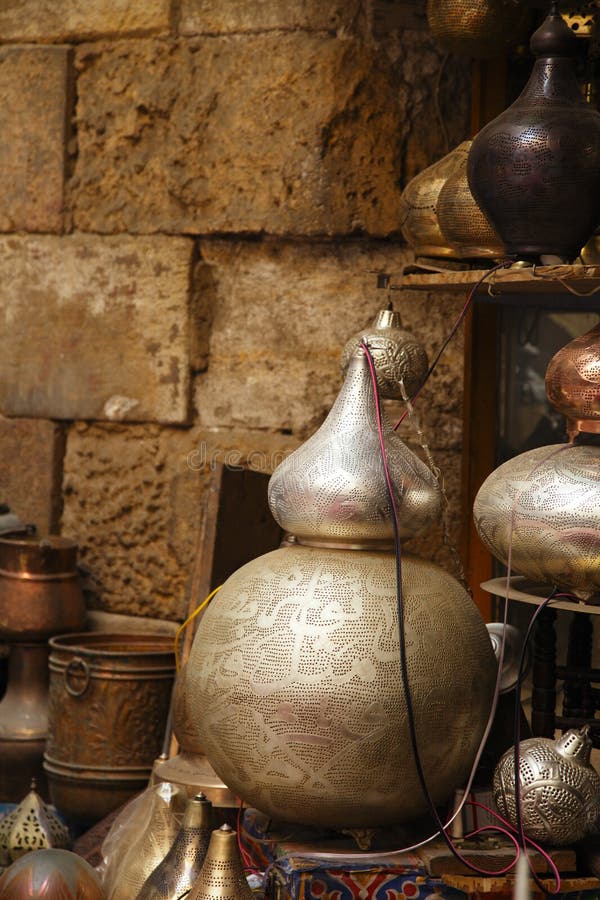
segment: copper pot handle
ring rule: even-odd
[[[82,696],[88,690],[90,679],[90,669],[88,663],[79,657],[74,657],[66,666],[64,674],[64,682],[66,690],[71,696],[76,697]],[[81,688],[74,688],[69,682],[69,675],[75,674],[74,669],[80,670],[76,673],[85,675],[85,682]]]

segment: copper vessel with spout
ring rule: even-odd
[[[46,781],[42,766],[42,759],[47,731],[48,679],[48,638],[57,633],[82,628],[86,619],[81,587],[76,566],[77,544],[66,537],[52,536],[41,539],[12,535],[0,537],[0,638],[10,644],[8,671],[8,687],[0,705],[0,801],[18,802],[28,788],[32,777],[36,778],[42,795],[47,796]]]

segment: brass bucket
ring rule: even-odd
[[[50,640],[50,677],[48,733],[44,765],[48,780],[51,800],[60,811],[76,822],[90,824],[101,819],[147,785],[154,760],[160,752],[165,730],[174,675],[173,639],[169,636],[103,633],[99,632],[55,637]]]

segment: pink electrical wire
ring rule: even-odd
[[[411,403],[415,403],[436,367],[446,348],[456,333],[467,313],[470,307],[477,290],[489,276],[500,269],[512,266],[512,261],[504,261],[487,270],[481,278],[474,284],[470,290],[465,303],[462,309],[454,323],[450,332],[444,341],[433,362],[430,366],[421,385],[414,395],[411,399]],[[408,408],[393,426],[393,430],[397,430],[399,426],[408,414]]]
[[[517,839],[513,833],[510,830],[499,825],[485,825],[487,826],[482,826],[468,833],[465,837],[467,839],[474,837],[485,832],[491,831],[502,834],[512,842],[514,846],[516,855],[511,867],[514,868],[521,855],[521,848]]]
[[[521,850],[515,835],[518,831],[505,819],[498,813],[486,805],[476,801],[467,801],[468,805],[484,810],[499,821],[505,827],[490,826],[486,826],[470,833],[472,835],[494,828],[510,837],[517,844],[518,854],[513,865],[517,863]],[[530,838],[525,837],[525,842],[531,845],[546,861],[552,872],[552,876],[557,883],[556,888],[548,893],[558,893],[560,890],[561,879],[557,867],[550,855],[538,844]],[[546,888],[541,885],[542,889],[546,892]],[[531,869],[531,861],[528,859],[529,864]]]

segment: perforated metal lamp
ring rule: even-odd
[[[566,417],[568,434],[572,437],[581,432],[600,434],[600,323],[583,335],[578,337],[559,350],[551,360],[546,372],[546,390],[549,401],[555,409]]]
[[[328,416],[318,431],[278,466],[269,482],[269,504],[274,517],[285,531],[294,535],[304,545],[337,547],[345,549],[357,548],[392,549],[394,537],[392,514],[385,481],[379,437],[375,422],[374,396],[365,354],[361,351],[350,359],[344,384]],[[441,509],[441,495],[437,480],[428,467],[409,449],[386,420],[384,431],[388,461],[395,474],[396,504],[401,513],[400,534],[403,539],[421,534],[438,519]]]
[[[343,348],[340,360],[340,366],[344,375],[352,358],[363,354],[361,343],[366,340],[375,365],[380,396],[384,398],[402,400],[405,392],[409,399],[413,397],[422,386],[428,370],[428,359],[424,346],[409,332],[403,328],[399,312],[390,309],[385,309],[378,312],[372,324],[352,337]]]
[[[253,900],[254,895],[247,882],[238,846],[237,833],[228,824],[213,831],[210,840],[206,857],[199,876],[188,896],[190,900]]]
[[[230,577],[205,612],[188,661],[190,727],[195,728],[212,765],[232,791],[273,818],[339,828],[363,828],[407,821],[424,813],[426,806],[409,746],[409,728],[400,670],[395,555],[391,550],[392,524],[375,424],[375,398],[365,358],[352,360],[344,385],[330,415],[318,432],[275,471],[270,488],[271,509],[282,526],[298,535],[298,542],[253,560]],[[434,802],[443,803],[467,776],[488,715],[496,664],[488,634],[475,606],[460,584],[435,564],[403,554],[402,571],[408,672],[423,765]],[[384,424],[391,475],[404,534],[429,526],[438,513],[438,494],[430,473]]]
[[[575,592],[584,599],[600,594],[600,523],[597,516],[600,503],[600,446],[558,444],[530,450],[506,462],[491,473],[480,488],[474,503],[474,522],[480,538],[494,556],[507,565],[510,547],[513,572],[540,582],[557,585]],[[600,432],[600,325],[567,345],[555,355],[547,370],[546,383],[548,398],[557,410],[567,416],[568,426],[572,436],[579,431]]]
[[[525,834],[533,840],[556,846],[574,844],[596,828],[600,817],[600,778],[590,761],[592,742],[589,736],[589,725],[580,730],[570,729],[556,741],[546,738],[536,737],[520,742],[519,782],[521,789],[521,815]],[[493,784],[494,800],[501,814],[515,826],[516,815],[514,751],[511,747],[501,758],[494,773]]]

